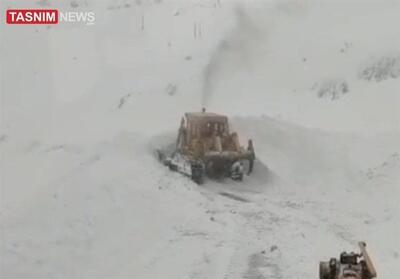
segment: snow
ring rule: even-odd
[[[31,1],[29,7],[54,7],[63,10],[96,11],[96,25],[64,24],[53,26],[22,26],[0,25],[0,220],[0,278],[200,278],[317,278],[319,261],[339,256],[340,251],[357,251],[357,240],[366,241],[380,278],[393,278],[400,273],[400,218],[400,111],[398,63],[400,40],[397,32],[399,4],[395,1],[256,1],[191,0],[187,1],[138,1]],[[210,112],[227,113],[242,142],[253,138],[258,160],[253,174],[245,178],[243,183],[210,181],[201,186],[159,164],[154,155],[154,149],[174,142],[181,115],[188,111],[199,111],[203,103]],[[1,14],[9,7],[27,7],[25,1],[2,0]],[[376,78],[365,78],[364,70]]]

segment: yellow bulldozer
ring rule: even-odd
[[[320,272],[319,278],[322,279],[372,279],[377,277],[377,272],[367,251],[365,242],[358,242],[361,253],[357,253],[351,252],[352,253],[342,252],[339,259],[333,258],[326,262],[320,262],[319,270]]]
[[[248,140],[248,144],[247,148],[242,147],[239,142],[238,133],[230,131],[227,116],[214,113],[206,112],[204,108],[201,112],[196,112],[186,113],[182,119],[178,132],[175,148],[172,153],[167,155],[158,150],[158,155],[162,162],[172,170],[182,173],[190,177],[198,184],[202,184],[205,176],[215,178],[229,177],[235,180],[242,181],[245,171],[249,174],[253,171],[255,156],[254,148],[252,140]]]

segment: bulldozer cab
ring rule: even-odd
[[[186,125],[186,131],[187,141],[190,142],[191,140],[196,138],[201,139],[217,136],[222,137],[229,134],[228,120],[226,116],[213,113],[200,112],[200,113],[185,113]],[[184,125],[185,120],[182,124]]]

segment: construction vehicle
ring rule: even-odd
[[[255,154],[252,140],[248,140],[248,145],[246,149],[240,145],[237,133],[229,131],[228,116],[207,112],[203,108],[202,112],[197,112],[185,113],[184,117],[182,118],[177,137],[175,147],[171,154],[166,154],[158,150],[159,159],[172,170],[182,173],[190,177],[195,183],[202,184],[205,176],[215,178],[229,177],[235,180],[242,181],[245,171],[249,174],[252,172],[255,158]]]
[[[350,253],[342,252],[339,260],[335,258],[331,258],[329,262],[320,262],[320,279],[371,279],[376,277],[377,275],[375,268],[366,250],[366,244],[363,242],[359,242],[360,254],[352,252]]]

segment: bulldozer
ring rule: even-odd
[[[208,112],[204,109],[200,112],[188,112],[182,117],[174,149],[171,154],[165,154],[158,150],[159,159],[173,171],[177,171],[189,177],[198,184],[202,184],[205,177],[216,178],[230,177],[234,180],[241,181],[246,170],[249,175],[253,170],[255,155],[254,148],[252,140],[248,140],[248,144],[247,149],[240,145],[238,134],[229,130],[228,116],[215,113]]]
[[[377,273],[369,255],[366,250],[366,244],[363,242],[359,242],[359,247],[361,252],[358,254],[353,252],[349,253],[345,252],[341,252],[340,259],[332,258],[327,262],[320,262],[320,274],[319,278],[322,279],[371,279],[377,277]]]

